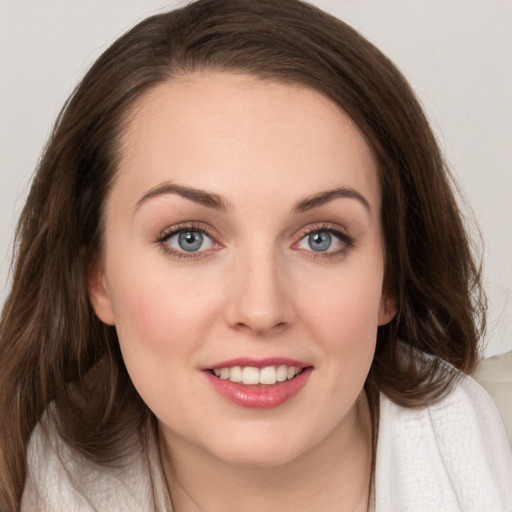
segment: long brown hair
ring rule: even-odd
[[[396,67],[377,49],[346,24],[312,6],[297,0],[200,0],[185,7],[148,18],[117,40],[96,62],[77,87],[59,117],[38,168],[17,228],[12,288],[0,321],[0,505],[7,510],[18,510],[26,474],[26,451],[30,435],[44,411],[52,415],[59,434],[70,446],[101,464],[116,463],[126,434],[140,429],[149,412],[131,383],[121,357],[115,330],[99,322],[87,298],[87,276],[102,247],[102,207],[115,177],[120,135],[135,101],[157,84],[192,71],[213,69],[247,73],[260,78],[302,84],[324,93],[352,117],[372,148],[379,165],[382,194],[382,215],[385,245],[385,285],[396,298],[398,313],[391,323],[379,329],[377,350],[367,381],[367,390],[386,393],[394,402],[414,407],[440,398],[457,375],[439,362],[439,358],[468,374],[477,363],[477,343],[485,323],[485,302],[480,281],[480,274],[453,191],[453,184],[428,122],[408,84]]]

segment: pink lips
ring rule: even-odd
[[[306,363],[286,358],[271,358],[257,360],[244,358],[239,358],[216,364],[204,371],[204,374],[215,391],[224,398],[234,404],[242,407],[263,409],[276,407],[286,402],[298,393],[306,384],[311,374],[313,368]],[[289,380],[271,385],[247,385],[240,383],[236,383],[216,377],[210,370],[236,366],[261,368],[281,365],[292,366],[303,369],[300,374]]]

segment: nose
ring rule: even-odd
[[[234,329],[247,332],[260,337],[270,336],[285,329],[294,322],[295,316],[291,291],[291,283],[283,266],[279,264],[275,254],[271,253],[265,255],[260,253],[245,257],[241,255],[234,265],[234,270],[231,276],[228,302],[225,312],[227,323]]]

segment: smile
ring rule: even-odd
[[[213,390],[224,399],[237,406],[247,408],[266,409],[276,407],[289,401],[305,387],[314,368],[310,364],[285,358],[275,358],[263,360],[254,360],[243,358],[226,361],[208,369],[204,369],[203,373]]]
[[[293,379],[303,371],[303,368],[281,364],[277,366],[268,366],[261,368],[246,366],[244,367],[240,366],[226,367],[210,370],[215,376],[223,380],[228,380],[234,383],[241,383],[245,385],[271,385]]]

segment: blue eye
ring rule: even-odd
[[[307,239],[308,243],[310,249],[314,251],[321,252],[327,251],[331,246],[332,242],[332,238],[330,233],[326,231],[317,231],[319,232],[314,232],[307,235]]]
[[[197,230],[182,229],[167,237],[164,242],[164,243],[175,251],[180,252],[193,253],[207,250],[213,247],[214,243],[212,239],[207,234]]]
[[[294,244],[293,248],[319,255],[322,253],[326,256],[334,256],[338,254],[346,253],[354,244],[354,239],[347,234],[338,229],[323,227],[307,232],[299,241]]]
[[[202,233],[198,232],[193,232],[190,231],[186,232],[182,232],[178,233],[178,243],[179,247],[185,251],[190,252],[194,252],[200,249],[203,243],[203,237]]]

